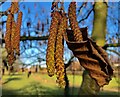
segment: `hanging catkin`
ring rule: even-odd
[[[9,7],[9,11],[10,15],[9,13],[8,16],[6,26],[5,42],[5,47],[7,50],[8,54],[7,59],[8,57],[8,64],[11,65],[13,64],[16,58],[15,51],[18,55],[20,52],[19,46],[20,38],[20,30],[21,24],[22,20],[21,22],[22,18],[22,12],[20,12],[18,13],[18,8],[19,10],[18,6],[18,2],[12,2],[11,5],[10,9]],[[19,14],[18,15],[17,24],[14,19],[14,14],[17,13]]]
[[[13,14],[17,13],[19,9],[18,2],[12,2],[11,5],[10,9],[9,9],[11,14]]]
[[[11,66],[14,62],[16,58],[15,59],[14,52],[10,52],[12,53],[8,54],[8,65]]]
[[[74,40],[76,41],[80,41],[79,42],[83,40],[82,38],[82,34],[79,28],[79,27],[76,16],[76,2],[71,2],[68,9],[68,15],[70,23],[70,26],[73,31],[74,36]]]
[[[11,35],[10,39],[11,37],[10,41],[11,47],[10,45],[11,50],[10,48],[10,53],[8,55],[8,64],[11,65],[12,65],[15,60],[14,50],[15,38],[16,28],[16,24],[14,20],[14,15],[12,18],[12,23],[11,27],[12,25]]]
[[[11,49],[14,50],[15,49],[16,39],[15,41],[16,33],[16,24],[14,20],[14,17],[12,20],[12,27],[11,40]],[[14,52],[14,51],[13,50],[13,52]]]
[[[6,25],[6,29],[5,40],[5,47],[8,53],[8,55],[11,51],[11,39],[12,25],[12,21],[13,15],[12,14],[8,14]]]
[[[16,35],[15,40],[16,41],[15,46],[16,54],[19,55],[20,53],[20,33],[22,20],[22,14],[23,16],[22,12],[19,12],[18,15],[17,21],[16,32],[15,37]]]
[[[65,83],[64,78],[65,74],[64,67],[65,69],[64,64],[63,56],[64,52],[64,48],[63,35],[65,33],[67,25],[67,19],[65,15],[61,18],[61,19],[59,24],[57,37],[56,42],[55,58],[55,64],[56,62],[55,67],[56,65],[55,69],[56,68],[57,81],[56,81],[59,85],[61,87],[65,86]]]
[[[55,48],[55,44],[57,32],[58,25],[59,21],[60,15],[58,11],[54,11],[52,14],[52,19],[49,32],[50,32],[49,38],[48,39],[48,43],[46,57],[46,62],[48,74],[50,77],[54,75],[55,71],[55,65],[54,67],[55,62],[54,55]]]

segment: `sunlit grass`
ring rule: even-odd
[[[3,87],[2,86],[3,90],[3,95],[17,94],[18,95],[45,95],[43,94],[48,95],[46,94],[51,95],[60,95],[64,94],[64,90],[58,87],[58,85],[56,83],[56,77],[54,76],[55,77],[50,77],[46,74],[43,74],[39,73],[33,74],[28,78],[27,79],[27,75],[26,73],[24,74],[20,74],[10,75],[12,76],[8,75],[4,75],[2,79]],[[74,75],[68,75],[70,86],[70,92],[74,94],[75,96],[78,92],[79,88],[82,81],[82,76],[78,75],[72,76]],[[112,94],[117,94],[117,91],[114,91],[118,87],[118,83],[116,82],[114,78],[113,78],[109,85],[106,85],[104,88],[106,91],[107,89],[112,91],[113,88],[113,91],[114,92],[107,92],[105,91],[99,93],[101,94],[107,94],[105,93]]]

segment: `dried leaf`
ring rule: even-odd
[[[111,77],[113,74],[113,70],[109,63],[107,53],[106,54],[105,50],[98,46],[97,45],[94,41],[91,40],[93,39],[87,38],[87,34],[85,36],[84,32],[82,32],[82,36],[86,37],[84,40],[84,41],[79,42],[75,42],[67,40],[67,43],[70,50],[72,50],[72,51],[75,57],[76,56],[79,60],[80,64],[87,70],[89,70],[90,74],[91,77],[95,79],[99,86],[103,86],[109,83],[110,79],[111,81]],[[67,34],[69,38],[69,34],[67,32]],[[85,31],[86,32],[85,30],[81,30],[81,31]]]

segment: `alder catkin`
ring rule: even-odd
[[[12,21],[13,15],[12,14],[8,14],[6,25],[6,29],[5,40],[5,47],[8,53],[8,55],[11,51],[11,39],[12,25]]]
[[[12,14],[14,14],[18,12],[19,8],[18,2],[13,2],[11,3],[10,12]]]
[[[48,74],[50,77],[54,75],[55,71],[55,61],[54,57],[55,45],[56,38],[58,25],[59,21],[60,15],[58,11],[54,11],[52,14],[52,19],[49,32],[50,32],[49,38],[48,39],[48,43],[46,56],[46,60],[47,70]]]
[[[58,32],[56,42],[55,58],[55,64],[56,62],[55,66],[56,70],[57,81],[56,81],[59,85],[61,87],[65,86],[65,82],[64,78],[65,74],[64,67],[65,69],[64,64],[63,56],[64,52],[64,47],[63,36],[66,30],[67,24],[67,18],[64,16],[63,16],[60,21],[60,23],[58,28]]]
[[[80,32],[79,26],[77,21],[76,12],[76,2],[71,2],[68,9],[68,15],[70,23],[70,26],[73,31],[74,39],[75,41],[79,41],[79,42],[83,40],[81,30]]]
[[[12,14],[11,24],[11,28],[10,39],[9,43],[10,47],[9,45],[10,52],[8,54],[8,58],[7,56],[8,60],[8,64],[11,65],[12,65],[15,60],[14,50],[15,42],[16,42],[15,39],[16,28],[16,24],[14,20],[14,16]]]
[[[15,38],[16,36],[16,24],[13,18],[12,23],[12,27],[11,40],[11,48],[13,51],[13,53],[15,48],[16,42]]]
[[[20,53],[20,33],[22,21],[22,14],[23,16],[22,12],[20,12],[18,13],[17,22],[16,28],[15,41],[16,41],[15,46],[16,54],[19,55]]]
[[[8,53],[8,65],[11,66],[14,62],[16,58],[15,58],[13,50],[9,55]]]

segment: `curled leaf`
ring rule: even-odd
[[[111,79],[111,77],[113,74],[113,70],[109,63],[107,54],[104,49],[103,49],[96,44],[93,40],[87,37],[87,35],[88,34],[85,34],[83,33],[88,31],[82,30],[85,32],[82,32],[82,36],[86,37],[84,40],[85,41],[78,42],[74,42],[67,40],[67,43],[70,50],[72,50],[72,51],[75,57],[76,56],[79,60],[80,64],[87,70],[90,72],[90,76],[94,79],[95,79],[99,86],[103,86],[107,84],[108,84]],[[69,37],[69,34],[68,35]]]

